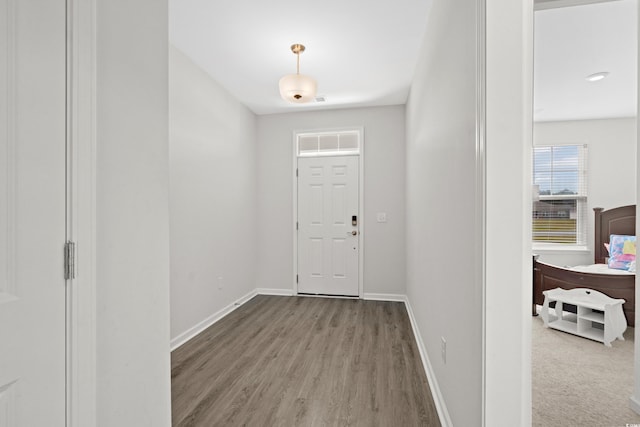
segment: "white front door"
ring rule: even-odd
[[[0,0],[0,427],[64,426],[66,406],[65,351],[65,286],[63,260],[65,236],[66,54],[66,6],[64,0]]]
[[[298,161],[298,293],[355,296],[359,296],[359,225],[360,221],[359,204],[359,156],[337,156],[335,157],[300,157]]]

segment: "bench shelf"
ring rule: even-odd
[[[545,298],[541,313],[544,322],[544,326],[604,343],[607,347],[611,347],[611,342],[616,339],[624,340],[623,334],[627,327],[627,323],[622,309],[623,299],[613,299],[602,293],[591,289],[579,288],[568,290],[557,288],[543,292]],[[576,305],[576,314],[564,310],[564,304]],[[555,308],[550,307],[551,303],[555,303]]]

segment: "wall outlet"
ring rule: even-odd
[[[224,277],[220,276],[218,278],[218,290],[222,290],[223,286],[223,278]]]
[[[441,337],[441,354],[443,363],[446,364],[446,341],[444,337]]]

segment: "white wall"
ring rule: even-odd
[[[171,46],[169,53],[170,159],[171,306],[171,338],[175,338],[254,289],[257,258],[257,197],[256,116],[233,97],[178,49]]]
[[[499,0],[451,2],[435,0],[430,11],[426,37],[407,106],[407,294],[447,412],[453,425],[530,425],[530,318],[525,309],[531,299],[530,216],[530,181],[529,174],[531,135],[532,8],[530,3]],[[486,66],[486,98],[477,101],[483,80],[475,73]],[[441,338],[446,338],[447,358],[445,364],[441,356]],[[486,53],[479,46],[478,34],[486,34]],[[486,21],[477,7],[486,6]]]
[[[258,238],[259,261],[257,275],[257,288],[264,288],[293,290],[293,259],[293,145],[292,138],[294,130],[314,130],[354,126],[364,126],[364,249],[364,293],[404,294],[405,273],[404,268],[404,215],[404,171],[405,159],[404,106],[350,109],[258,116],[259,145],[258,149],[259,213],[258,223],[259,231]],[[387,212],[388,223],[376,223],[376,212]]]
[[[170,407],[169,298],[168,120],[167,68],[168,28],[166,3],[147,0],[132,2],[121,0],[98,0],[96,13],[97,37],[96,55],[97,65],[96,129],[97,133],[96,172],[96,385],[97,404],[96,417],[98,426],[169,426],[171,422]]]
[[[407,106],[407,294],[438,385],[453,425],[479,425],[482,418],[482,288],[478,262],[481,258],[476,207],[476,66],[475,62],[476,28],[476,1],[451,2],[446,0],[434,0],[427,23],[427,31]],[[446,340],[447,353],[446,365],[441,358],[441,336]]]
[[[576,265],[593,263],[594,225],[593,207],[600,207],[607,209],[636,203],[636,118],[632,118],[547,122],[534,123],[534,145],[588,144],[588,195],[587,234],[588,252],[545,251],[535,250],[540,256],[540,260],[557,265]]]

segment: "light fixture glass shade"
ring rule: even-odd
[[[317,83],[312,77],[300,74],[289,74],[281,78],[279,82],[279,86],[281,97],[286,100],[295,103],[304,103],[312,101],[315,98],[317,90]]]

